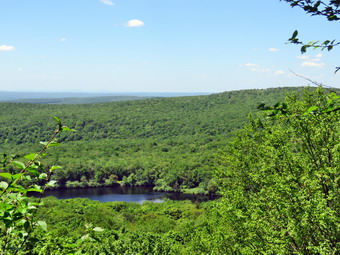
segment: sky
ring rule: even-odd
[[[220,92],[233,90],[290,86],[306,86],[312,84],[294,73],[325,85],[340,88],[340,72],[334,75],[335,67],[340,65],[340,46],[331,51],[310,50],[301,56],[298,45],[287,44],[287,40],[297,28],[299,32],[299,38],[307,42],[315,40],[339,39],[340,22],[329,22],[323,17],[312,17],[299,8],[292,8],[285,2],[277,0],[248,0],[238,1],[216,0],[0,0],[0,91],[14,91],[131,92]]]

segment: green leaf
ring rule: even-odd
[[[62,169],[62,167],[60,166],[52,166],[50,169],[51,172],[53,172],[53,171],[58,169]]]
[[[12,175],[12,179],[19,179],[24,175],[21,173],[17,174]]]
[[[36,176],[39,176],[40,173],[35,169],[31,168],[29,168],[26,170]]]
[[[51,147],[55,146],[59,146],[60,144],[54,141],[53,141],[49,143],[47,142],[41,142],[39,143],[45,146]]]
[[[339,96],[335,93],[333,92],[329,94],[329,97],[333,100],[339,99],[340,97],[340,96]]]
[[[44,191],[40,188],[36,187],[32,188],[27,189],[27,192],[37,192],[41,193]]]
[[[52,147],[59,146],[60,144],[54,141],[53,141],[47,146]]]
[[[92,224],[90,223],[85,223],[85,228],[87,229],[92,228]]]
[[[30,169],[37,170],[38,170],[41,165],[40,166],[40,162],[36,162],[38,161],[34,162],[35,163],[31,165],[26,169],[28,170],[32,170]]]
[[[314,111],[318,109],[320,107],[314,106],[310,107],[303,115],[304,116],[309,114]]]
[[[24,220],[24,224],[22,225],[24,225],[24,229],[28,232],[30,229],[30,222],[26,220]]]
[[[59,131],[62,130],[62,126],[61,122],[59,118],[55,116],[52,117],[56,120],[56,121],[58,125],[58,129]]]
[[[6,189],[9,185],[7,182],[1,181],[0,184],[0,188],[2,189]]]
[[[12,180],[12,174],[8,173],[0,173],[0,177],[6,178],[7,179]]]
[[[297,36],[298,35],[298,31],[296,29],[293,34],[291,39],[295,39]]]
[[[27,160],[33,161],[37,156],[37,154],[35,153],[31,153],[29,154],[24,156],[24,158],[29,159]]]
[[[37,224],[45,231],[47,231],[47,225],[45,221],[38,221]]]
[[[25,164],[19,161],[12,161],[12,164],[16,165],[19,169],[25,169],[26,168]]]
[[[86,240],[90,241],[94,241],[95,240],[91,237],[90,236],[89,234],[85,234],[87,235],[83,235],[81,238],[82,241],[86,241]]]
[[[73,129],[72,129],[66,126],[63,126],[61,130],[61,131],[65,132],[63,131],[69,131],[73,132],[77,130]]]
[[[42,173],[39,175],[39,179],[47,179],[47,177],[48,177],[46,173]]]
[[[93,231],[100,232],[104,231],[105,230],[99,227],[95,227],[94,229],[93,227]]]
[[[327,40],[323,42],[324,45],[328,45],[330,42],[331,41]]]
[[[49,181],[46,185],[46,187],[54,187],[57,182],[56,180],[53,180]]]

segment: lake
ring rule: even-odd
[[[83,188],[64,189],[54,190],[48,190],[44,192],[43,197],[49,196],[53,196],[59,199],[64,199],[80,197],[83,198],[88,198],[92,200],[96,200],[102,202],[116,201],[131,202],[142,203],[145,201],[149,201],[157,203],[162,203],[165,199],[176,200],[190,200],[195,203],[198,203],[211,200],[218,198],[218,196],[202,195],[197,195],[177,193],[157,192],[153,191],[152,187],[127,187],[115,186],[113,187]]]

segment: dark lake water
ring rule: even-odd
[[[92,200],[96,200],[102,202],[116,201],[131,202],[143,203],[145,201],[149,201],[161,203],[166,199],[175,200],[190,200],[193,202],[198,203],[215,199],[218,197],[216,196],[200,195],[196,195],[176,193],[156,192],[152,190],[152,187],[123,187],[118,186],[114,187],[85,188],[64,189],[56,190],[48,190],[44,192],[43,197],[49,196],[53,196],[59,199],[64,199],[80,197],[83,198],[88,198]]]

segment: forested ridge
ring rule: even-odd
[[[204,97],[161,99],[98,105],[79,106],[78,115],[88,120],[93,118],[93,124],[99,124],[108,113],[97,109],[111,109],[118,117],[118,112],[125,113],[121,118],[126,120],[126,108],[131,111],[129,122],[124,123],[120,138],[99,137],[93,138],[85,132],[81,133],[81,124],[75,134],[56,117],[57,129],[37,153],[30,153],[21,158],[6,154],[1,157],[0,188],[0,231],[0,254],[220,254],[321,254],[326,255],[339,253],[339,230],[340,110],[340,97],[336,91],[319,88],[276,89],[229,92]],[[32,198],[25,195],[30,191],[43,192],[43,187],[51,187],[55,184],[53,180],[65,181],[66,186],[111,185],[118,181],[123,185],[134,185],[155,184],[156,189],[185,191],[212,192],[218,190],[222,197],[218,200],[195,204],[188,201],[166,201],[160,204],[145,202],[141,205],[135,203],[115,202],[102,203],[85,199]],[[27,124],[34,119],[42,125],[35,125],[40,131],[51,127],[45,121],[44,111],[62,112],[68,126],[77,125],[72,106],[62,109],[57,106],[42,106],[23,104],[4,104],[0,106],[23,113],[21,123],[18,118],[2,130],[25,130],[23,138],[30,139],[33,133]],[[133,122],[133,116],[146,125],[147,121],[142,118],[148,116],[143,109],[151,110],[150,104],[159,108],[151,112],[148,121],[167,114],[172,117],[167,120],[174,126],[161,132],[156,129],[147,136],[133,127],[134,135],[126,123]],[[22,143],[7,139],[3,146],[9,150],[35,151],[30,142]],[[188,124],[200,118],[198,127],[179,135],[175,131],[181,130],[180,114],[176,112],[185,112],[183,122]],[[239,116],[234,125],[222,128],[227,116]],[[261,110],[249,116],[241,116],[247,107]],[[56,135],[63,141],[59,147],[53,148]],[[212,127],[220,124],[213,134],[203,127]],[[73,134],[84,135],[84,140],[75,140]],[[51,164],[52,160],[60,163],[64,168]],[[229,100],[237,105],[223,103]],[[30,118],[24,115],[31,111]],[[50,156],[44,156],[46,149]]]
[[[5,102],[18,103],[24,103],[45,104],[86,104],[97,103],[114,102],[123,101],[142,100],[146,99],[151,98],[151,96],[147,97],[148,96],[141,97],[143,96],[94,96],[90,97],[86,97],[84,98],[75,97],[53,98],[40,98],[24,99],[8,100]]]
[[[212,174],[213,162],[213,155],[221,148],[225,146],[235,130],[239,129],[247,119],[248,114],[256,112],[258,104],[262,102],[270,104],[282,100],[286,93],[294,91],[301,91],[303,88],[275,88],[277,89],[235,91],[203,96],[168,98],[158,98],[145,100],[83,105],[45,105],[10,103],[1,103],[0,132],[1,149],[9,153],[27,153],[34,148],[39,142],[47,139],[54,128],[53,116],[57,116],[68,126],[74,128],[76,132],[64,134],[57,140],[63,144],[57,148],[53,148],[53,152],[45,160],[50,163],[63,165],[63,169],[55,173],[55,177],[61,187],[78,187],[112,185],[118,181],[124,185],[153,185],[155,189],[167,191],[187,191],[199,193],[209,193],[217,191]]]

